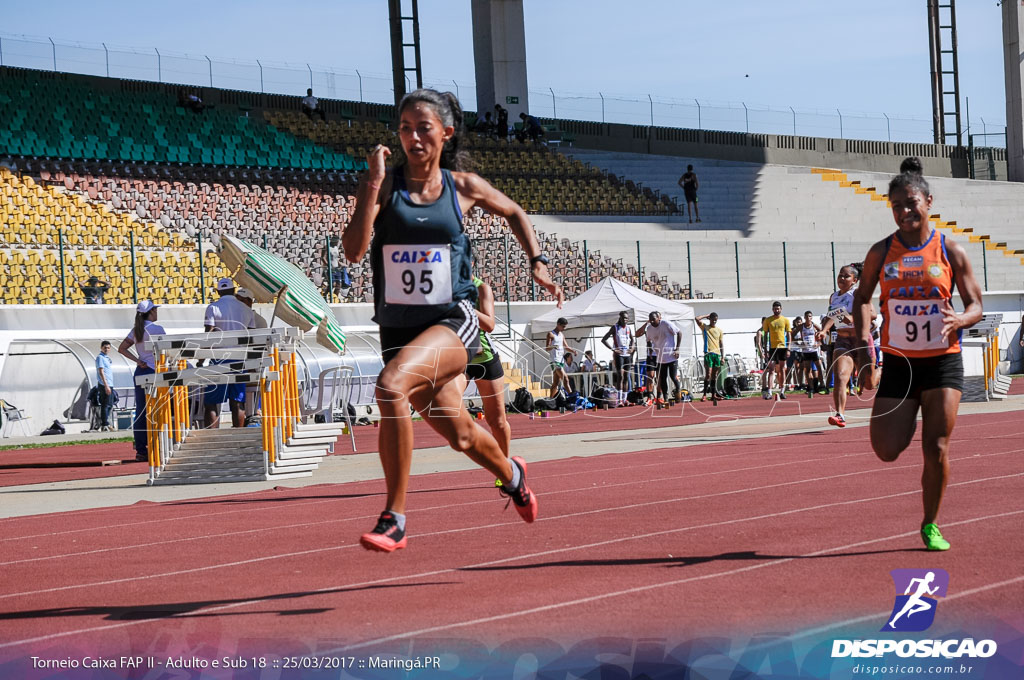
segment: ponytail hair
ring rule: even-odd
[[[134,332],[135,342],[139,343],[143,341],[145,328],[145,323],[148,313],[137,312],[135,317],[134,326]]]
[[[855,278],[859,281],[862,275],[863,267],[863,262],[854,262],[846,265],[842,268],[850,268],[854,274]]]
[[[440,92],[427,88],[421,88],[407,94],[400,101],[397,110],[399,119],[407,106],[419,102],[427,103],[438,117],[444,127],[454,127],[454,134],[445,144],[441,154],[440,164],[441,168],[457,171],[467,170],[469,166],[468,154],[460,148],[464,131],[463,127],[464,115],[461,105],[455,95],[450,92]],[[403,153],[399,153],[398,165],[404,165],[406,161]]]
[[[923,176],[923,165],[919,158],[915,157],[908,157],[900,165],[899,174],[892,178],[889,185],[888,193],[891,196],[894,190],[917,190],[925,196],[931,195],[930,187]]]

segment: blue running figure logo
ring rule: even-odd
[[[943,569],[895,569],[890,572],[897,593],[892,612],[887,623],[881,630],[888,631],[916,632],[928,629],[933,623],[936,611],[937,601],[936,597],[946,597],[950,575]]]

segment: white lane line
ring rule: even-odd
[[[191,536],[139,544],[98,549],[0,562],[0,567],[30,562],[35,562],[140,548],[149,548],[177,543],[231,537],[273,530],[294,529],[370,519],[374,519],[377,514],[311,522],[197,536]],[[546,497],[569,493],[603,491],[617,487],[682,480],[754,470],[760,470],[810,462],[830,461],[863,455],[858,453],[832,457],[809,459],[689,475],[682,475],[645,480],[635,480],[603,485],[599,487],[591,486],[560,490],[544,493]],[[649,504],[659,504],[701,499],[734,493],[741,493],[779,486],[832,479],[848,475],[871,474],[878,472],[916,467],[916,463],[895,466],[889,466],[822,478],[814,478],[810,480],[799,480],[772,485],[720,492],[714,494],[654,501]],[[493,504],[493,499],[426,507],[417,512],[447,510],[475,505]],[[1016,451],[970,456],[952,461],[1006,455]],[[547,521],[575,515],[560,515],[540,520]],[[585,512],[604,512],[609,509],[599,509]],[[621,509],[637,506],[616,506]],[[0,600],[9,596],[0,594]]]
[[[94,531],[108,531],[114,529],[137,527],[149,524],[225,516],[233,514],[253,512],[256,508],[244,508],[168,518],[164,517],[149,520],[89,527],[78,529],[12,537],[0,537],[0,542],[49,537]],[[680,464],[747,456],[754,453],[761,455],[778,451],[792,451],[799,448],[821,447],[833,445],[829,442],[807,442],[807,443],[726,454],[688,458],[674,458],[673,463]],[[636,465],[628,465],[599,468],[588,468],[587,473],[609,472],[647,467],[664,466],[664,460]],[[301,498],[292,499],[292,503],[303,507],[331,503],[340,503],[358,499],[348,498],[340,498],[309,500]],[[667,448],[604,454],[615,456],[652,455],[666,455],[673,449]],[[75,511],[75,517],[102,512],[122,511],[123,507],[119,506],[115,508],[100,508],[88,510]],[[961,431],[967,427],[990,427],[994,424],[1015,421],[1012,419],[974,425],[969,422],[960,426]],[[578,476],[576,471],[545,476],[545,480],[567,476]],[[725,442],[709,442],[708,445],[714,445],[753,440],[753,436]],[[0,523],[11,521],[26,521],[27,517],[15,517],[11,518],[0,518]],[[172,507],[177,504],[191,502],[187,499],[176,501],[169,501],[162,505]],[[253,503],[270,502],[270,499],[254,498],[241,500]],[[1009,439],[1016,440],[1016,437],[991,436],[980,439]],[[779,435],[772,434],[767,436],[796,436],[801,433],[783,433]],[[434,489],[438,491],[458,490],[458,486]],[[450,474],[473,473],[477,470],[455,471]],[[294,487],[294,491],[300,494],[302,489],[313,488],[318,485],[311,487]],[[358,483],[371,483],[380,480],[366,480]],[[698,449],[699,447],[690,446],[683,449]],[[264,492],[252,492],[253,497]],[[366,496],[380,495],[376,493],[367,493]],[[850,456],[864,455],[861,453],[855,453]]]
[[[553,521],[602,513],[649,507],[693,500],[700,500],[796,485],[875,473],[879,471],[916,467],[917,463],[900,466],[888,466],[875,469],[779,483],[693,496],[657,500],[581,511],[536,520],[540,522]],[[11,598],[99,586],[113,585],[156,578],[162,578],[257,563],[275,559],[288,558],[336,550],[356,546],[355,545],[335,546],[265,556],[180,570],[89,583],[77,584],[17,593],[0,594],[0,600]],[[426,536],[497,527],[516,522],[502,522],[487,525],[419,534]],[[1024,472],[969,481],[959,483],[964,484],[1023,476]],[[917,490],[899,493],[895,496],[920,492]],[[616,486],[633,484],[624,482]],[[1005,454],[988,454],[988,457]],[[602,490],[608,487],[601,487],[596,490]]]
[[[277,526],[263,526],[257,529],[252,529],[197,536],[190,536],[138,544],[117,546],[84,551],[29,558],[0,562],[0,566],[8,566],[22,563],[81,556],[127,549],[146,548],[183,542],[224,538],[268,531],[277,531],[360,520],[375,519],[380,513],[375,514]],[[683,475],[609,484],[598,487],[590,486],[544,492],[545,497],[562,494],[601,490],[617,487],[656,482],[664,482],[748,471],[818,462],[833,462],[842,458],[858,457],[863,454],[845,454],[841,456],[832,456],[741,468],[688,475]],[[493,504],[493,497],[486,500],[430,506],[417,510],[417,513],[438,510],[444,510],[474,505]],[[259,509],[252,509],[251,512],[260,513]],[[586,475],[591,474],[592,470],[586,469]],[[577,472],[576,477],[582,476]]]
[[[690,531],[764,519],[854,504],[894,498],[920,493],[918,489],[882,496],[851,500],[778,512],[757,516],[702,524],[566,547],[462,566],[327,587],[311,591],[310,594],[325,593],[453,573],[540,557]],[[182,617],[167,616],[156,619],[125,622],[63,632],[0,644],[0,649],[14,646],[76,635],[150,623],[160,623],[164,620],[212,613],[262,603],[269,598],[257,598],[250,600],[192,610]],[[907,532],[901,534],[849,544],[807,554],[812,556],[878,542],[913,536],[918,532]],[[791,561],[796,558],[786,558],[766,564],[682,580],[678,583],[710,578]],[[1020,510],[943,524],[953,526],[1024,513]],[[490,525],[425,533],[420,536],[432,536],[457,533],[501,526]],[[1024,475],[1016,474],[959,482],[948,486],[961,486]],[[591,601],[594,597],[557,605],[549,605],[539,610]],[[527,614],[536,610],[527,610],[488,619],[493,620],[500,618]],[[461,622],[448,627],[472,626],[472,622]],[[644,588],[665,587],[674,583],[663,583]],[[598,597],[610,597],[628,592],[623,591]],[[359,647],[383,641],[383,639],[367,643],[360,643]],[[411,632],[390,639],[420,634]],[[354,544],[331,549],[355,548]],[[324,655],[330,652],[317,652]]]
[[[246,508],[175,517],[163,517],[150,520],[88,527],[84,528],[30,535],[0,538],[0,542],[57,536],[92,531],[108,531],[114,529],[137,527],[148,524],[167,522],[172,523],[187,520],[259,511],[260,508]],[[756,453],[758,455],[780,451],[791,451],[795,448],[814,446],[819,447],[823,445],[819,442],[791,446],[785,446],[694,458],[676,457],[671,461],[676,465],[746,456]],[[622,465],[602,468],[588,467],[586,473],[613,472],[648,467],[664,467],[665,460],[637,465]],[[308,506],[327,503],[339,503],[358,499],[353,498],[305,499],[300,497],[292,500],[295,505]],[[671,448],[654,449],[620,453],[610,453],[601,455],[651,455],[662,454],[669,455]],[[76,518],[83,514],[104,511],[123,511],[123,506],[119,507],[77,511]],[[568,476],[579,477],[578,471],[547,475],[544,479],[554,479]],[[270,499],[253,498],[240,500],[254,504],[273,501]],[[173,507],[180,503],[190,503],[189,499],[165,502],[166,507]],[[447,473],[429,473],[440,474],[479,473],[476,469]],[[431,491],[458,490],[463,487],[430,488]],[[366,480],[358,483],[377,483],[383,480]],[[369,492],[364,496],[374,496],[383,495],[378,492]],[[15,517],[8,520],[25,520],[25,517]],[[296,491],[314,487],[294,487]],[[864,455],[863,452],[847,456]],[[696,447],[684,447],[690,449]],[[265,492],[253,492],[259,494]]]

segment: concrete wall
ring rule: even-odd
[[[477,95],[477,112],[492,111],[496,102],[509,109],[509,125],[518,121],[519,112],[529,112],[525,30],[522,0],[472,0],[472,9],[474,58]],[[508,103],[506,97],[518,97],[518,103]]]
[[[922,161],[925,175],[943,177],[969,177],[967,150],[948,145],[856,140],[671,128],[577,121],[557,120],[560,129],[575,134],[575,146],[612,151],[715,159],[745,162],[835,168],[891,173],[907,156],[918,156]],[[1006,150],[994,148],[990,153],[996,180],[1006,180]],[[978,176],[989,163],[989,153],[976,150]]]

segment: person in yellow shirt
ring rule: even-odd
[[[772,305],[773,315],[765,319],[762,324],[762,332],[768,337],[769,345],[768,361],[764,371],[769,374],[774,370],[777,372],[777,383],[779,387],[778,399],[786,399],[785,387],[786,383],[785,374],[788,355],[788,345],[792,329],[790,320],[782,315],[782,303],[776,300]],[[767,381],[763,381],[762,395],[764,399],[771,399],[771,391],[767,386]]]
[[[717,400],[720,396],[717,388],[719,375],[722,365],[722,360],[724,353],[722,330],[717,325],[718,315],[715,311],[709,314],[697,317],[696,321],[700,325],[704,338],[704,358],[706,371],[704,388],[701,401],[705,401],[710,389],[713,403],[717,404]]]

